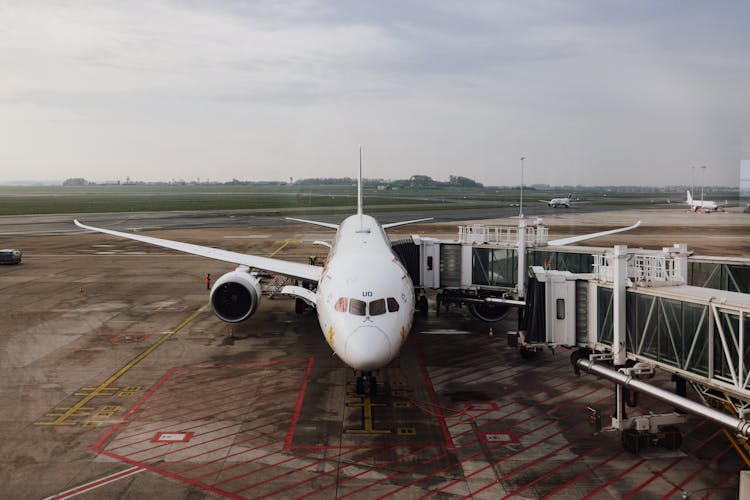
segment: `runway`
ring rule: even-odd
[[[79,233],[48,236],[14,236],[3,244],[25,250],[21,266],[0,267],[0,292],[3,296],[0,366],[2,407],[0,484],[5,495],[16,498],[192,498],[427,498],[680,498],[685,490],[693,498],[736,498],[741,462],[718,427],[696,420],[685,426],[683,446],[679,451],[652,449],[637,456],[624,451],[615,432],[598,432],[589,422],[589,407],[601,410],[605,427],[613,402],[612,386],[591,376],[575,377],[564,349],[525,361],[506,341],[504,331],[516,328],[513,319],[489,327],[457,309],[416,318],[409,342],[395,363],[378,375],[378,392],[370,399],[353,394],[354,373],[332,355],[312,314],[294,315],[294,303],[285,299],[264,300],[255,316],[238,326],[220,322],[206,307],[205,273],[219,276],[233,267],[106,236]],[[277,257],[303,262],[322,251],[311,242],[326,237],[318,228],[257,223],[202,230],[185,228],[157,231],[159,236],[265,255],[280,249]],[[642,398],[643,410],[666,411],[666,405]],[[671,388],[668,378],[658,383]]]

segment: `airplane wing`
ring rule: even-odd
[[[246,254],[209,247],[146,236],[87,226],[74,219],[75,224],[84,229],[107,234],[118,237],[139,241],[157,246],[230,263],[246,266],[301,279],[318,282],[322,273],[322,267],[270,258]]]
[[[393,223],[382,224],[382,229],[386,229],[403,225],[432,220],[435,219],[432,217],[428,217],[430,218],[424,218],[412,220],[395,222]]]
[[[571,237],[548,241],[547,244],[551,246],[562,246],[577,242],[618,233],[634,229],[640,226],[641,221],[639,221],[633,225],[626,227],[606,231]]]
[[[287,220],[305,223],[309,224],[316,225],[332,229],[338,229],[339,225],[337,224],[309,220],[289,217],[284,218]]]

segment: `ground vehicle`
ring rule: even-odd
[[[20,264],[22,256],[22,252],[18,250],[10,249],[0,249],[0,265],[7,265]]]

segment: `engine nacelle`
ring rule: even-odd
[[[239,269],[222,275],[215,283],[210,294],[210,302],[216,316],[224,321],[233,323],[240,322],[248,318],[256,311],[261,299],[261,287],[258,279],[246,271]]]

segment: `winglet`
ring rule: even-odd
[[[640,220],[630,226],[606,231],[571,237],[548,241],[547,244],[551,246],[564,246],[569,244],[596,238],[615,234],[637,228],[642,224]]]

